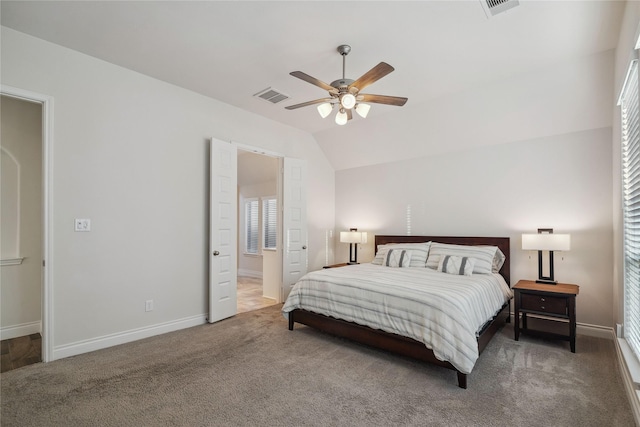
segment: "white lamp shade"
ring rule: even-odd
[[[333,108],[332,104],[328,103],[321,103],[317,108],[318,111],[322,118],[326,118],[331,112]]]
[[[340,242],[345,243],[367,243],[367,232],[349,231],[347,232],[340,232]]]
[[[340,125],[344,125],[347,123],[348,119],[346,112],[343,112],[345,111],[341,109],[336,116],[335,120],[336,124]]]
[[[366,118],[370,109],[371,108],[369,104],[358,103],[355,110],[362,118]]]
[[[551,251],[570,251],[570,234],[539,233],[537,234],[522,234],[522,250]]]
[[[343,108],[347,109],[351,109],[354,107],[356,103],[356,99],[354,95],[350,93],[345,93],[347,94],[342,95],[340,99],[340,102]]]

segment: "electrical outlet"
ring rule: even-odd
[[[154,310],[153,309],[154,305],[153,300],[149,300],[145,301],[145,312],[149,312]]]
[[[89,232],[91,229],[91,220],[89,219],[75,219],[74,224],[74,230],[77,232]]]

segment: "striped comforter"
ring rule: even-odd
[[[293,288],[282,309],[285,318],[293,309],[302,309],[401,335],[424,343],[440,360],[448,361],[462,373],[470,373],[478,357],[477,335],[482,326],[497,313],[513,294],[500,274],[475,274],[471,276],[450,275],[427,268],[393,268],[370,264],[361,264],[311,272],[301,278]]]

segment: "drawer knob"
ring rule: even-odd
[[[541,298],[541,301],[544,302],[545,300],[545,298]]]
[[[541,309],[543,310],[546,308],[543,306],[541,306]]]

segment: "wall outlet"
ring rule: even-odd
[[[74,230],[77,232],[89,232],[91,229],[91,220],[89,219],[75,219],[74,224]]]
[[[154,305],[154,304],[153,300],[149,300],[145,301],[145,312],[148,312],[153,311]]]

